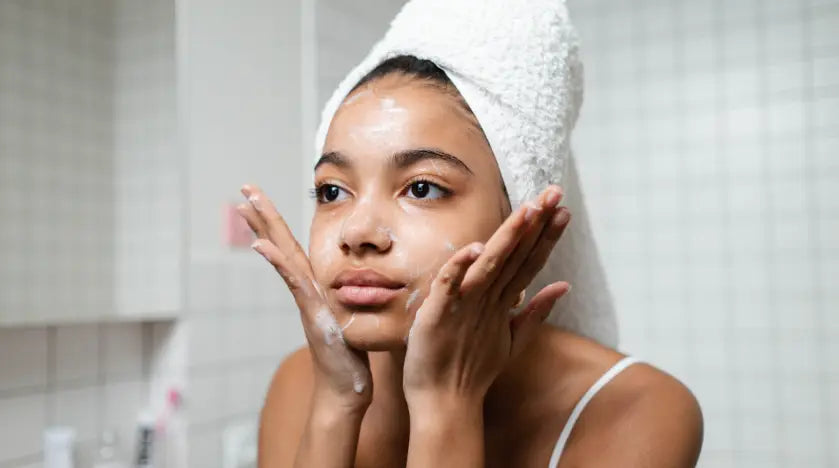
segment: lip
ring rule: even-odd
[[[334,280],[332,286],[336,291],[338,302],[348,306],[380,306],[389,303],[404,290],[405,284],[394,280],[372,269],[351,269],[342,271]]]

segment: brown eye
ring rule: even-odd
[[[411,185],[411,194],[417,198],[424,198],[429,193],[430,189],[430,185],[426,182],[416,182]]]
[[[319,202],[324,203],[328,203],[339,200],[344,190],[337,186],[332,184],[324,184],[317,188],[317,198]]]
[[[407,191],[408,197],[419,199],[434,199],[443,198],[451,194],[448,190],[443,188],[436,184],[428,181],[419,180],[410,184]]]

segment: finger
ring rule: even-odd
[[[537,243],[519,269],[503,289],[498,302],[502,304],[510,304],[515,300],[522,289],[526,288],[544,266],[557,242],[570,221],[570,212],[567,207],[560,207],[542,233]]]
[[[259,215],[250,203],[242,203],[236,207],[238,213],[244,218],[251,230],[255,233],[256,237],[266,239],[268,238],[267,227]]]
[[[314,281],[310,279],[307,271],[301,271],[294,261],[283,251],[267,239],[258,239],[252,244],[252,248],[263,256],[274,268],[282,277],[293,296],[301,311],[308,316],[310,311],[320,296]]]
[[[296,240],[283,218],[277,211],[270,199],[256,186],[247,185],[243,187],[243,193],[246,193],[249,201],[258,215],[266,227],[267,237],[273,244],[283,250],[290,257],[297,261],[300,266],[309,265],[308,258],[302,248]]]
[[[547,286],[534,296],[522,312],[513,318],[510,324],[511,335],[512,339],[511,350],[511,355],[515,356],[523,350],[532,340],[535,336],[540,324],[548,317],[556,301],[570,291],[571,287],[567,282],[558,282]]]
[[[463,283],[464,287],[470,290],[477,288],[485,290],[493,283],[500,273],[500,268],[514,249],[527,228],[529,220],[539,214],[542,208],[531,202],[526,202],[507,218],[486,243],[484,252],[475,262],[466,274]]]
[[[417,313],[424,315],[422,319],[424,323],[434,323],[443,311],[450,310],[460,293],[462,281],[469,268],[480,255],[484,248],[481,243],[476,242],[468,245],[459,250],[443,265],[432,283],[429,295],[425,300]]]
[[[437,288],[446,295],[454,295],[458,294],[462,282],[469,267],[480,255],[483,251],[484,247],[481,243],[475,242],[462,248],[453,255],[440,270],[432,285],[432,291]]]
[[[526,232],[505,263],[498,277],[489,289],[490,293],[489,303],[495,303],[502,295],[505,288],[522,266],[538,243],[544,232],[549,229],[551,221],[558,208],[558,204],[562,199],[562,190],[559,186],[551,185],[540,196],[537,201],[541,207],[541,213],[532,219]]]

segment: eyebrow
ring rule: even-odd
[[[430,148],[418,148],[400,151],[391,155],[389,164],[399,169],[404,169],[425,160],[438,161],[445,163],[461,171],[471,175],[473,172],[462,160],[450,154],[438,149]],[[352,165],[351,160],[343,154],[337,151],[332,151],[323,154],[314,166],[315,171],[321,164],[331,164],[341,168],[350,168]]]

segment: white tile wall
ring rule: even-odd
[[[100,332],[101,328],[96,325],[80,325],[71,327],[59,327],[55,334],[55,352],[56,356],[55,369],[56,374],[55,378],[56,384],[72,383],[79,381],[93,381],[97,376],[100,363],[100,338],[104,338]],[[136,334],[136,330],[131,330]]]
[[[138,411],[148,402],[147,379],[141,372],[148,367],[152,357],[148,351],[124,352],[149,334],[151,324],[122,324],[118,325],[78,325],[14,328],[0,328],[0,446],[0,467],[27,466],[42,459],[41,442],[44,428],[55,425],[72,425],[78,432],[79,462],[89,460],[97,438],[104,429],[117,429],[121,440],[129,451],[133,449],[134,422]]]
[[[301,12],[299,3],[252,0],[232,4],[218,1],[181,3],[177,12],[179,88],[184,91],[179,112],[183,132],[188,185],[185,189],[188,255],[186,295],[187,313],[177,326],[186,355],[183,367],[186,390],[185,407],[188,419],[189,466],[214,467],[221,466],[221,435],[227,424],[256,420],[271,375],[287,352],[304,343],[298,313],[280,277],[251,249],[232,249],[222,243],[222,205],[244,201],[238,190],[243,183],[256,183],[265,189],[295,233],[302,233],[309,225],[302,215],[306,187],[301,179],[304,148],[301,118]]]
[[[372,45],[382,37],[390,22],[405,2],[401,0],[368,0],[357,2],[349,2],[341,0],[320,0],[315,3],[316,22],[318,90],[317,95],[318,109],[321,109],[334,90],[347,73],[365,57]]]
[[[115,0],[115,54],[114,79],[116,92],[114,107],[114,131],[116,223],[116,305],[120,314],[130,315],[181,309],[182,210],[183,199],[180,185],[184,159],[179,156],[175,85],[175,9],[173,0],[157,0],[140,3],[128,0]]]
[[[181,288],[169,273],[178,270],[167,264],[164,273],[156,256],[171,255],[171,233],[160,234],[160,219],[170,223],[178,197],[171,196],[173,153],[162,136],[174,135],[173,117],[152,119],[162,103],[175,104],[172,94],[173,64],[173,8],[170,0],[168,27],[159,20],[167,2],[145,2],[141,12],[125,10],[132,2],[89,0],[78,2],[9,0],[0,4],[0,218],[11,221],[0,224],[0,322],[47,323],[112,316],[116,305],[114,295],[115,249],[127,247],[114,242],[118,229],[132,228],[143,237],[145,250],[130,245],[146,264],[130,266],[144,275],[136,279],[134,290],[154,279],[158,288],[144,288],[145,298],[172,302],[164,289]],[[88,462],[97,437],[104,429],[117,428],[128,454],[133,450],[133,426],[138,410],[147,404],[152,349],[147,343],[151,325],[128,323],[0,328],[0,467],[36,466],[41,458],[42,430],[49,425],[68,424],[78,429],[80,464]],[[117,176],[135,161],[160,161],[144,172],[146,187]],[[145,221],[141,228],[120,224],[115,212]],[[155,50],[141,68],[139,51]],[[156,66],[168,49],[169,67]],[[147,192],[174,202],[163,206]],[[147,30],[150,24],[169,32]],[[141,20],[126,26],[129,16]],[[132,154],[120,150],[130,145]]]
[[[624,348],[680,376],[697,392],[706,414],[705,466],[829,466],[839,459],[835,445],[839,406],[839,371],[836,358],[839,321],[829,311],[838,301],[832,278],[839,276],[836,139],[836,43],[830,33],[837,17],[835,2],[637,2],[570,2],[583,37],[587,72],[587,98],[576,139],[581,170],[621,313]],[[220,204],[238,200],[238,185],[249,180],[265,187],[298,233],[306,230],[298,162],[287,154],[306,154],[299,117],[299,6],[254,0],[231,6],[221,0],[179,5],[173,17],[179,35],[132,49],[150,55],[176,41],[180,97],[188,185],[183,198],[188,213],[187,314],[177,326],[97,325],[0,330],[0,356],[26,356],[0,362],[0,421],[21,419],[21,426],[0,425],[0,467],[36,466],[40,458],[40,435],[45,424],[70,423],[88,440],[105,427],[117,427],[127,439],[136,410],[147,399],[148,375],[160,372],[185,384],[191,466],[220,466],[220,434],[227,423],[255,417],[269,376],[282,356],[303,342],[296,311],[278,277],[248,251],[232,251],[221,244]],[[135,107],[145,101],[133,94],[120,104],[145,127],[127,126],[120,195],[139,216],[160,212],[158,220],[170,220],[177,213],[167,159],[175,150],[164,129],[174,117],[159,107]],[[339,2],[322,0],[315,3],[317,70],[315,104],[319,109],[345,72],[361,59],[401,5],[398,1]],[[151,225],[141,237],[131,238],[131,217],[123,217],[124,248],[143,237],[152,255],[175,249],[172,234]],[[139,270],[162,279],[147,290],[171,302],[177,295],[164,273],[179,268],[136,256],[131,259]],[[8,61],[7,22],[28,14],[20,2],[0,2],[0,56]],[[25,193],[8,185],[6,176],[1,183],[3,208],[22,206]],[[24,96],[0,85],[0,109],[22,108]],[[18,128],[0,125],[2,143],[20,145]],[[20,304],[31,299],[16,289],[2,292],[3,304]],[[21,160],[3,157],[1,175],[22,173]],[[19,241],[31,233],[4,227],[1,245]],[[127,137],[152,134],[153,145],[146,154]],[[160,59],[149,73],[165,79],[172,64]],[[128,18],[158,16],[124,2]],[[144,75],[127,66],[121,78],[134,85]],[[150,184],[160,189],[155,199],[135,199]],[[18,80],[20,67],[2,67],[0,71]],[[147,90],[150,102],[164,102],[159,90]],[[50,22],[63,35],[71,28]],[[122,23],[126,35],[137,25]]]
[[[110,132],[112,83],[109,58],[112,6],[108,0],[92,0],[83,8],[72,8],[65,2],[7,0],[0,3],[0,177],[0,219],[7,220],[0,230],[0,283],[7,285],[0,294],[0,322],[38,322],[64,318],[69,310],[78,316],[103,316],[111,310],[113,211],[111,136]]]
[[[836,383],[839,366],[835,282],[839,272],[839,212],[835,201],[839,196],[839,148],[835,135],[839,127],[839,41],[839,2],[806,0],[730,2],[569,0],[571,13],[581,33],[586,71],[586,99],[575,137],[576,150],[604,260],[620,312],[622,348],[654,363],[682,378],[697,394],[706,416],[706,437],[701,466],[837,466]]]

